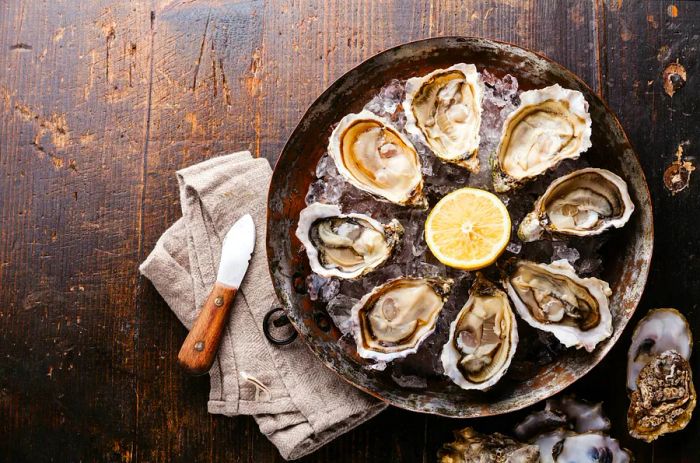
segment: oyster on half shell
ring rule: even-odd
[[[434,331],[438,316],[451,289],[453,283],[452,279],[409,277],[401,277],[389,281],[375,288],[359,300],[351,310],[352,331],[356,342],[357,352],[361,357],[385,362],[404,357],[417,351],[421,343]]]
[[[329,140],[328,151],[334,162],[339,173],[350,183],[357,188],[394,203],[408,206],[425,207],[427,203],[423,193],[423,180],[420,160],[415,148],[410,141],[385,119],[380,117],[369,111],[364,110],[359,113],[346,115],[333,131]]]
[[[641,370],[657,355],[668,350],[673,350],[679,353],[684,359],[689,360],[693,344],[692,333],[687,320],[678,310],[670,308],[653,309],[639,321],[634,331],[631,344],[628,353],[627,376],[627,389],[633,391],[637,389],[637,379]]]
[[[620,446],[618,441],[602,433],[592,432],[579,434],[560,430],[539,436],[535,443],[539,447],[541,463],[626,463],[633,461],[630,452]]]
[[[305,247],[311,268],[316,273],[324,277],[334,277],[350,279],[366,274],[379,266],[388,259],[403,233],[403,226],[395,219],[385,225],[365,215],[356,213],[342,214],[339,206],[320,203],[313,203],[300,212],[296,235]]]
[[[476,68],[473,64],[458,63],[446,69],[438,69],[424,76],[409,79],[406,84],[406,96],[402,105],[407,118],[406,131],[419,137],[439,159],[464,167],[473,172],[480,170],[477,155],[479,146],[483,93]]]
[[[477,278],[470,290],[469,298],[450,326],[449,338],[442,351],[441,360],[445,374],[455,383],[463,389],[473,389],[484,390],[493,386],[506,372],[515,353],[518,342],[517,324],[506,293],[478,273]]]
[[[586,168],[575,171],[552,182],[542,196],[535,202],[534,210],[525,217],[519,226],[518,235],[522,241],[528,242],[540,239],[544,231],[557,234],[580,236],[597,235],[612,227],[619,228],[626,224],[635,208],[624,180],[608,170],[595,168]]]
[[[688,361],[676,351],[668,350],[654,357],[647,365],[643,367],[637,379],[637,389],[631,393],[627,421],[630,436],[649,442],[664,434],[684,429],[690,421],[697,399],[692,379],[692,372]]]
[[[592,121],[588,112],[588,104],[581,92],[563,88],[557,84],[542,89],[526,91],[520,95],[521,103],[505,120],[500,141],[493,161],[493,175],[494,187],[497,192],[504,192],[517,187],[553,168],[563,159],[575,159],[592,146],[590,141]]]
[[[515,427],[514,431],[517,438],[524,441],[530,441],[537,436],[554,431],[558,429],[570,430],[576,433],[601,432],[609,431],[611,425],[610,420],[603,414],[602,403],[592,404],[570,395],[547,399],[544,410],[531,413]]]
[[[612,317],[609,307],[610,288],[607,282],[596,278],[580,278],[567,260],[559,260],[549,264],[540,264],[523,260],[510,263],[504,283],[518,313],[527,323],[537,329],[550,332],[566,347],[584,348],[590,353],[600,341],[612,336]]]

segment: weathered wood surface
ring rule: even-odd
[[[677,306],[699,328],[700,269],[697,209],[700,191],[693,178],[688,189],[672,197],[661,179],[679,144],[687,141],[686,152],[692,157],[698,145],[698,45],[700,41],[700,5],[688,2],[612,0],[606,1],[261,1],[51,1],[9,0],[0,5],[0,419],[0,461],[133,461],[156,462],[189,461],[264,462],[282,460],[249,418],[212,417],[206,413],[208,379],[186,377],[176,366],[177,351],[186,333],[150,284],[138,276],[137,267],[162,233],[180,214],[174,170],[224,152],[246,148],[273,161],[308,104],[334,79],[374,53],[406,41],[441,35],[471,35],[495,38],[537,50],[569,67],[604,97],[619,116],[641,158],[655,203],[656,251],[648,288],[637,316],[653,306]],[[392,462],[431,461],[451,430],[468,423],[391,409],[304,460],[311,462]],[[572,388],[585,398],[604,400],[614,422],[614,432],[641,462],[698,462],[700,422],[697,416],[686,430],[650,446],[625,436],[624,358],[629,332],[605,362]],[[688,83],[671,98],[663,92],[661,78],[664,66],[678,59],[688,71]],[[469,422],[480,429],[508,429],[520,415]],[[696,352],[692,365],[700,372],[700,355]]]

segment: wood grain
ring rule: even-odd
[[[333,80],[373,54],[402,42],[440,35],[484,36],[531,48],[569,67],[604,97],[619,116],[640,155],[654,200],[657,227],[656,254],[649,285],[639,313],[656,306],[676,306],[688,315],[694,327],[700,326],[697,310],[700,232],[694,214],[700,195],[693,176],[689,189],[673,197],[663,188],[662,175],[680,142],[689,141],[685,151],[692,156],[698,141],[698,49],[700,5],[684,2],[648,1],[615,0],[577,1],[340,0],[176,1],[163,0],[72,2],[64,0],[43,3],[14,0],[0,6],[0,262],[0,459],[4,461],[199,461],[262,462],[283,461],[249,417],[231,418],[207,415],[208,378],[188,378],[177,368],[176,355],[186,332],[147,280],[138,277],[137,268],[165,229],[180,216],[175,170],[221,153],[244,149],[273,161],[306,108]],[[436,450],[463,421],[417,415],[391,409],[303,460],[310,462],[433,462]],[[687,430],[650,446],[625,437],[624,357],[629,332],[607,360],[572,388],[583,397],[605,401],[614,421],[614,434],[635,451],[637,461],[693,461],[700,451],[697,417]],[[663,93],[660,76],[665,66],[676,59],[687,68],[689,82],[672,98]],[[483,430],[508,430],[521,414],[469,423]],[[696,352],[692,365],[700,372],[700,357]]]

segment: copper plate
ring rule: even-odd
[[[355,386],[393,405],[410,410],[455,417],[471,417],[501,414],[519,409],[552,396],[584,375],[603,359],[619,338],[642,296],[650,265],[653,243],[652,209],[647,184],[637,157],[617,119],[603,101],[581,80],[562,66],[533,52],[508,44],[480,38],[444,37],[408,43],[385,51],[365,61],[338,79],[311,105],[287,142],[275,167],[268,198],[267,246],[270,270],[276,291],[292,323],[315,354],[330,368]],[[614,334],[590,354],[570,349],[554,363],[535,369],[529,378],[519,382],[511,381],[488,392],[463,391],[447,380],[430,380],[427,389],[414,390],[398,387],[387,372],[371,371],[361,367],[354,349],[337,342],[341,334],[329,321],[322,304],[312,302],[303,291],[303,280],[310,272],[307,260],[294,233],[309,184],[314,179],[315,165],[325,151],[331,127],[349,112],[358,112],[391,78],[405,79],[459,62],[474,63],[479,70],[486,69],[499,76],[509,73],[517,77],[520,88],[525,90],[555,84],[581,91],[589,103],[593,125],[592,148],[585,155],[592,165],[607,168],[619,174],[627,181],[636,209],[630,222],[604,246],[605,267],[602,277],[611,284]]]

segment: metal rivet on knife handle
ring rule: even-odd
[[[204,342],[202,341],[198,341],[194,346],[194,348],[195,350],[200,352],[203,351],[204,347]]]
[[[221,307],[223,304],[224,300],[222,296],[217,296],[214,302],[214,303],[217,307]]]

